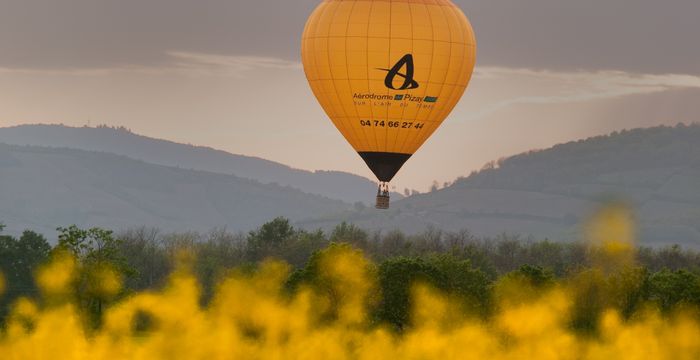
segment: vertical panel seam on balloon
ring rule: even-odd
[[[322,13],[326,11],[328,5],[324,2],[315,14],[313,21],[315,22],[313,28],[309,27],[309,32],[313,33],[315,36],[307,36],[307,41],[314,41],[314,52],[309,57],[313,62],[313,67],[317,78],[310,81],[312,90],[315,94],[322,95],[318,98],[325,98],[325,91],[322,78],[320,75],[316,51],[317,47],[315,43],[319,37],[315,35],[317,32],[319,27],[318,23]],[[329,111],[332,108],[328,108],[320,99],[320,105],[329,117],[334,126],[339,127],[331,117]]]
[[[334,91],[332,91],[333,94],[338,101],[337,110],[341,110],[343,115],[339,118],[347,118],[345,110],[342,105],[342,102],[337,92],[338,90],[335,84],[335,76],[334,76],[331,64],[330,43],[330,32],[331,26],[329,26],[329,31],[328,35],[326,39],[327,43],[329,68],[331,69],[330,74],[332,79],[331,83]],[[331,24],[333,23],[340,7],[338,4],[335,8],[333,13],[331,17]],[[358,140],[354,130],[351,126],[350,129],[350,133],[352,133],[355,138],[350,142],[352,147],[354,141],[356,143]],[[345,127],[345,122],[339,120],[339,123]]]
[[[341,119],[343,120],[342,122],[345,126],[349,128],[354,137],[354,144],[361,146],[362,141],[362,137],[358,133],[356,129],[351,124],[347,123],[350,118],[350,114],[345,109],[343,101],[338,94],[338,90],[337,87],[335,93],[340,105],[344,115]],[[346,36],[342,37],[345,42],[345,47],[346,51],[345,58],[346,67],[345,68],[346,74],[345,78],[349,78],[349,74],[347,64],[347,40]],[[333,23],[336,23],[336,18],[338,15],[338,10],[342,7],[339,5],[336,11],[333,16]],[[350,17],[351,13],[347,17],[346,31],[345,36],[348,30]],[[343,80],[333,78],[334,87],[336,80]],[[329,31],[329,41],[330,43],[331,35]],[[356,147],[351,142],[351,146]],[[355,3],[353,1],[353,8]],[[349,86],[349,80],[348,83]]]
[[[452,64],[452,35],[451,30],[448,32],[450,41],[449,52],[449,57],[448,55],[449,60],[447,70],[445,73],[442,83],[443,83],[443,88],[442,88],[438,97],[441,98],[443,94],[444,90],[444,84],[447,79],[451,62]],[[429,138],[437,129],[441,123],[440,121],[428,135],[425,139],[423,143],[425,143]],[[428,118],[430,118],[437,107],[437,104],[428,112]],[[443,15],[446,18],[443,6],[439,6],[440,11]],[[449,30],[449,23],[448,28]]]
[[[390,68],[392,60],[391,60],[392,36],[393,30],[392,32],[393,6],[393,2],[389,0],[389,43],[387,68]],[[388,123],[392,120],[389,117],[391,102],[388,102],[385,107],[386,109],[386,118],[387,126],[384,127],[385,136],[384,139],[384,145],[383,152],[388,152],[388,142],[389,130]],[[388,88],[384,91],[386,91],[387,96],[390,95],[390,89]]]
[[[313,62],[311,66],[316,73],[316,78],[311,77],[306,67],[304,67],[305,74],[309,81],[312,92],[316,95],[317,89],[316,85],[314,84],[319,77],[317,73],[318,68],[315,53],[313,57],[308,55],[313,52],[309,50],[309,46],[307,44],[308,41],[316,41],[311,39],[310,34],[312,30],[312,23],[315,19],[314,14],[320,10],[316,10],[312,15],[311,19],[306,24],[304,32],[302,36],[302,42],[304,45],[302,48],[302,62],[306,59]],[[320,6],[324,6],[323,2]]]
[[[442,111],[440,112],[439,117],[443,119],[442,121],[446,120],[447,117],[456,106],[458,102],[454,102],[454,104],[449,107],[443,107]],[[450,85],[451,88],[449,97],[448,98],[451,103],[456,89],[463,87],[460,85]],[[461,70],[464,65],[464,61],[466,53],[466,46],[462,44],[456,44],[464,47],[465,53],[461,58],[459,68],[460,72],[457,76],[461,76]],[[454,17],[453,21],[459,18],[456,12],[459,10],[455,7],[449,9]],[[457,24],[462,32],[465,33],[461,23],[457,20]],[[453,58],[450,55],[450,59]],[[451,59],[450,64],[452,63]],[[451,38],[452,41],[452,35]],[[456,83],[459,84],[459,82]]]
[[[351,82],[349,74],[349,68],[348,57],[349,59],[348,42],[349,40],[347,36],[349,32],[350,23],[357,0],[353,0],[353,2],[350,11],[350,15],[347,22],[346,27],[345,48],[346,54],[345,58],[346,66],[346,70],[348,74],[347,79],[348,86],[351,92],[353,92],[353,88]],[[361,125],[360,129],[362,137],[357,139],[361,144],[360,145],[364,147],[368,146],[366,133],[363,127]],[[359,111],[358,111],[353,99],[353,103],[352,105],[355,112],[357,118],[360,119]],[[350,124],[351,128],[354,124]]]
[[[326,81],[332,84],[333,90],[326,93],[326,97],[330,99],[334,96],[339,100],[337,95],[337,91],[334,84],[334,79],[332,71],[331,63],[330,50],[330,26],[329,24],[328,33],[326,36],[320,38],[325,38],[326,42],[328,64],[330,77]],[[332,117],[331,116],[331,120],[341,133],[346,140],[352,145],[354,139],[350,138],[351,132],[347,132],[344,122],[333,118],[342,119],[344,116],[338,116],[337,111],[338,107],[331,103],[331,108],[336,112],[336,116]],[[331,21],[335,16],[335,11],[331,17]],[[338,6],[336,6],[335,10],[337,13]]]
[[[449,49],[449,54],[448,58],[449,58],[448,66],[442,81],[439,83],[443,85],[443,87],[440,92],[439,97],[443,97],[442,96],[444,89],[444,85],[447,80],[448,75],[449,73],[450,65],[452,62],[452,35],[451,30],[448,32],[450,39],[448,42],[450,44]],[[438,106],[434,106],[428,113],[428,117],[429,117],[434,114],[433,113],[437,107]],[[444,9],[443,6],[438,6],[445,19],[448,19],[445,15]],[[448,25],[448,30],[449,28],[449,23]]]
[[[373,15],[374,2],[370,2],[369,17],[367,27],[366,55],[367,67],[366,65],[367,72],[367,76],[368,92],[372,93],[371,92],[371,81],[369,65],[370,64],[369,59],[369,32],[370,32],[372,13]],[[373,103],[370,98],[369,105],[370,103],[370,110],[372,118],[369,122],[373,122],[375,119],[374,107]],[[376,130],[373,126],[372,131],[373,136],[374,134],[375,145],[374,149],[378,149],[379,147]],[[368,146],[367,151],[371,150]]]
[[[324,98],[326,97],[323,82],[321,79],[319,68],[318,61],[316,53],[317,47],[316,42],[317,36],[314,36],[309,39],[313,39],[314,52],[312,56],[310,56],[313,62],[313,67],[316,73],[316,77],[312,84],[312,90],[314,90],[320,95]],[[314,27],[308,30],[315,35],[317,34],[319,27],[319,20],[323,13],[328,9],[328,3],[323,3],[321,8],[318,12],[314,18]],[[330,116],[329,111],[327,110],[332,110],[327,105],[323,105],[324,101],[320,101],[322,109],[326,112],[334,126],[338,127],[337,126]]]
[[[467,49],[471,50],[471,52],[474,64],[473,63],[471,71],[468,71],[464,82],[459,84],[466,89],[468,85],[471,78],[471,74],[476,63],[477,52],[475,38],[475,34],[470,22],[465,13],[460,9],[456,9],[456,13],[458,14],[463,21],[460,22],[464,30],[463,30],[465,34],[469,34],[469,39],[465,38],[464,41],[465,50]]]
[[[432,37],[433,44],[432,45],[432,55],[429,74],[428,79],[428,83],[431,83],[436,57],[436,46],[435,48],[436,36],[435,24],[433,21],[430,11],[430,7],[424,3],[426,9],[426,13],[431,25]],[[411,145],[418,141],[427,129],[424,127],[409,140],[404,143],[404,148],[408,145],[410,147],[417,147]],[[405,151],[403,148],[401,152],[414,154],[417,149],[410,151]],[[426,86],[423,92],[424,97],[427,96],[428,87]],[[423,109],[420,107],[417,113],[417,119]],[[425,121],[423,122],[427,122],[427,116]],[[430,4],[433,5],[437,6],[437,4]],[[422,137],[427,138],[426,135]]]
[[[457,99],[451,109],[450,112],[455,109],[460,99],[466,90],[468,84],[468,80],[462,81],[461,77],[462,73],[465,69],[465,61],[470,51],[466,37],[465,37],[462,45],[464,50],[460,65],[458,78],[455,82],[455,87],[450,97],[456,97]],[[452,11],[456,18],[460,27],[462,33],[466,35],[472,33],[467,26],[466,17],[460,9],[455,6]],[[449,116],[449,112],[445,116],[445,120]],[[467,62],[466,67],[470,66]],[[457,95],[454,95],[456,91]]]
[[[410,23],[411,35],[411,53],[413,54],[415,50],[415,40],[413,40],[414,36],[413,26],[414,22],[411,4],[407,2],[407,6],[409,10]],[[392,148],[394,151],[398,152],[401,150],[397,146],[398,138],[402,128],[397,126],[396,136]],[[403,107],[400,118],[400,122],[403,122],[406,110],[407,106]],[[405,135],[403,143],[405,143],[405,140],[408,135]],[[405,130],[410,131],[410,128]]]
[[[458,18],[463,20],[459,22],[464,34],[469,34],[470,39],[468,40],[465,36],[464,43],[464,47],[465,55],[462,60],[467,60],[467,55],[470,54],[470,62],[465,65],[463,61],[460,71],[460,77],[457,81],[459,88],[457,97],[461,98],[464,94],[467,88],[471,78],[471,73],[475,64],[475,47],[472,52],[472,47],[473,45],[471,39],[473,36],[473,31],[465,14],[458,7],[452,10]],[[466,72],[464,78],[461,78],[462,72]],[[457,102],[453,108],[456,108]],[[469,68],[472,61],[471,68]]]
[[[409,10],[411,18],[411,25],[412,23],[411,31],[412,51],[416,50],[415,49],[415,38],[414,40],[415,35],[413,30],[413,26],[414,22],[412,9],[411,4],[413,3],[408,3]],[[398,153],[404,153],[403,151],[403,147],[404,147],[407,140],[410,136],[410,133],[404,137],[402,143],[400,147],[397,147],[395,143],[394,146],[395,148]],[[411,104],[407,104],[404,108],[402,113],[401,120],[402,122],[405,115],[405,112],[406,108]]]
[[[328,28],[328,33],[325,37],[320,35],[319,38],[326,40],[326,44],[328,67],[330,78],[322,80],[328,82],[333,83],[333,76],[331,68],[330,49],[330,24]],[[345,128],[343,122],[333,119],[338,117],[336,113],[335,116],[328,114],[331,121],[341,133],[341,134],[348,142],[352,143],[351,139],[346,136],[347,131],[344,131]],[[337,95],[336,91],[326,91],[326,87],[323,82],[320,83],[322,84],[321,88],[324,91],[326,99],[330,99],[333,95]],[[324,11],[320,18],[324,18],[330,10],[331,6],[329,4]],[[336,112],[336,108],[331,101],[328,105],[330,110]],[[335,89],[335,86],[332,87]]]
[[[331,101],[330,100],[331,97],[327,89],[326,82],[328,81],[332,81],[332,76],[330,64],[330,59],[328,55],[326,56],[328,63],[328,67],[329,75],[328,80],[320,76],[321,74],[319,70],[319,89],[323,90],[324,99],[326,99],[327,104],[329,111],[330,109],[329,117],[332,122],[338,129],[342,131],[338,123],[334,120],[334,116],[335,110]],[[324,19],[332,6],[326,2],[327,6],[319,16],[316,32],[318,34],[321,30],[320,24],[323,17]],[[328,34],[325,36],[321,35],[316,37],[317,39],[326,40],[326,49],[328,53]],[[313,57],[317,60],[321,57],[320,56]],[[330,28],[329,31],[330,34]]]
[[[435,60],[435,47],[434,43],[435,39],[435,26],[430,15],[428,4],[422,3],[426,11],[427,16],[430,24],[432,33],[433,33],[432,38],[433,43],[431,44],[432,52],[432,56],[430,65],[430,69],[428,75],[428,84],[432,77],[433,67]],[[406,146],[410,146],[411,142],[415,140],[423,132],[425,128],[421,128],[416,132],[414,136],[406,138],[401,147],[400,152],[403,153],[409,153],[413,154],[413,152],[406,151]],[[416,113],[416,122],[420,121],[421,110],[420,107]],[[427,90],[427,85],[423,94],[425,97]]]

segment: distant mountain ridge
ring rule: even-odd
[[[237,155],[206,147],[189,145],[137,135],[124,128],[96,127],[87,127],[79,128],[60,125],[22,125],[13,127],[0,128],[0,143],[76,149],[91,151],[98,151],[122,155],[154,164],[233,175],[266,183],[276,183],[282,186],[289,186],[311,194],[317,194],[351,203],[360,202],[371,203],[377,187],[375,183],[366,178],[349,173],[334,171],[319,171],[313,172],[291,168],[285,165],[256,157]],[[403,198],[400,194],[392,194],[395,199]]]
[[[233,231],[245,231],[253,229],[278,216],[284,216],[294,221],[346,210],[351,206],[344,202],[272,184],[264,184],[251,180],[228,175],[156,165],[114,154],[77,150],[0,144],[0,221],[8,226],[5,232],[16,233],[29,229],[41,232],[53,239],[56,227],[74,224],[83,227],[99,226],[116,230],[141,226],[155,227],[167,231],[208,231],[216,227],[226,227]]]
[[[678,243],[700,249],[700,124],[682,125],[674,127],[660,127],[623,131],[559,145],[546,150],[529,152],[494,162],[481,171],[456,181],[452,186],[435,192],[414,196],[395,202],[390,211],[379,214],[368,210],[351,212],[307,222],[306,227],[329,227],[342,219],[366,228],[387,230],[397,228],[410,232],[419,232],[430,226],[451,230],[468,229],[477,235],[494,236],[503,233],[530,235],[558,240],[574,240],[581,237],[581,223],[598,207],[612,199],[629,203],[636,212],[642,244],[659,245]]]
[[[633,206],[639,225],[639,235],[642,245],[664,246],[675,243],[700,249],[700,124],[623,131],[559,145],[545,150],[528,152],[495,162],[444,189],[395,201],[387,212],[352,206],[344,202],[272,184],[267,185],[230,175],[157,165],[103,152],[91,152],[61,148],[27,147],[0,144],[0,220],[16,231],[26,228],[52,232],[54,226],[71,224],[104,226],[115,229],[141,225],[155,226],[168,231],[205,231],[217,226],[228,226],[236,230],[251,229],[277,216],[287,216],[300,226],[310,229],[330,229],[342,221],[351,222],[369,230],[388,231],[399,229],[408,233],[421,232],[431,226],[450,231],[466,229],[479,236],[495,236],[505,233],[567,241],[581,238],[581,224],[598,208],[611,199],[625,201]],[[0,137],[10,136],[6,129],[0,129]]]

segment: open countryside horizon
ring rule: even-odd
[[[700,360],[700,61],[699,0],[292,0],[0,0],[0,360],[91,359],[487,359]]]
[[[138,136],[143,136],[154,139],[168,141],[198,147],[211,148],[215,150],[220,150],[231,154],[259,158],[272,161],[296,169],[311,171],[339,171],[362,176],[371,181],[377,182],[372,173],[366,167],[364,163],[352,169],[330,168],[308,168],[298,167],[291,164],[254,154],[239,153],[221,148],[218,148],[208,144],[198,144],[189,142],[185,140],[179,140],[169,139],[137,132],[133,129],[122,125],[100,124],[95,124],[90,122],[81,126],[61,123],[19,123],[6,126],[0,124],[0,127],[11,127],[27,125],[36,125],[63,126],[76,128],[81,127],[95,128],[104,126],[115,129],[122,128]],[[392,182],[392,190],[403,194],[403,190],[417,191],[421,193],[431,191],[434,186],[441,188],[446,184],[451,184],[460,178],[468,177],[471,173],[480,171],[487,167],[497,163],[500,160],[532,151],[545,150],[557,145],[573,142],[599,136],[605,136],[615,132],[636,129],[634,128],[624,128],[622,129],[614,129],[609,132],[591,134],[584,138],[576,139],[564,140],[557,142],[545,147],[527,149],[511,154],[505,154],[497,158],[487,159],[480,165],[473,168],[468,169],[452,178],[439,179],[435,178],[427,183],[412,187],[407,185],[402,187]],[[678,122],[676,123],[667,125],[674,125],[683,124],[688,125],[700,123],[700,122]],[[657,125],[651,124],[650,128]],[[667,124],[659,124],[662,126]]]
[[[63,7],[39,1],[8,1],[0,20],[6,30],[0,41],[6,51],[0,52],[0,126],[41,123],[77,126],[102,124],[127,127],[137,134],[267,159],[300,169],[345,171],[375,180],[371,172],[333,126],[316,101],[304,77],[298,51],[304,20],[317,1],[283,2],[277,1],[163,5],[158,0],[148,4],[126,3],[117,11],[107,1]],[[504,6],[481,0],[456,2],[472,20],[479,43],[475,75],[462,101],[422,149],[411,158],[392,183],[396,190],[413,189],[426,192],[436,180],[440,185],[480,169],[485,163],[519,153],[625,129],[699,121],[700,69],[690,60],[698,49],[686,45],[700,25],[689,14],[697,13],[698,3],[678,0],[667,6],[645,1],[626,7],[601,1],[583,5],[568,4],[552,7],[551,0],[541,0],[524,9],[515,2]],[[183,17],[202,26],[184,33],[181,25]],[[658,43],[658,50],[650,51],[637,37]],[[36,27],[32,29],[12,14],[24,14]],[[56,16],[48,19],[40,6],[52,6]],[[26,34],[31,41],[21,44],[13,34]],[[145,36],[128,36],[134,30]],[[562,30],[543,33],[542,28]],[[277,11],[264,13],[272,5]],[[548,10],[553,16],[541,17]]]

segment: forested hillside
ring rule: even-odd
[[[546,150],[528,152],[488,164],[480,171],[458,180],[447,188],[395,202],[390,212],[380,213],[366,210],[306,223],[308,227],[327,227],[335,221],[348,220],[371,229],[400,229],[410,232],[419,232],[429,225],[455,230],[466,228],[477,234],[493,236],[504,232],[563,240],[574,240],[581,237],[580,224],[601,204],[611,200],[629,203],[635,211],[642,243],[652,245],[679,243],[694,247],[700,246],[700,124],[632,130],[558,145]]]
[[[262,183],[276,183],[282,186],[290,186],[311,194],[317,194],[351,203],[360,202],[371,203],[377,185],[369,179],[349,173],[334,171],[319,171],[313,172],[291,168],[285,165],[256,157],[238,155],[206,147],[189,145],[138,135],[124,128],[96,127],[75,128],[58,125],[24,125],[15,127],[0,128],[0,143],[76,149],[111,153],[125,156],[155,164],[233,175],[258,181]],[[401,194],[394,194],[395,198],[400,198]]]
[[[155,165],[116,155],[78,150],[17,146],[0,144],[0,220],[8,225],[7,232],[17,234],[29,228],[47,235],[54,234],[56,227],[67,224],[75,224],[86,227],[101,226],[117,229],[145,225],[163,228],[169,231],[207,231],[215,227],[228,227],[237,231],[249,230],[276,216],[284,216],[297,220],[345,210],[352,205],[317,195],[311,195],[298,190],[227,175]]]
[[[495,236],[503,233],[565,241],[581,239],[581,225],[593,211],[611,200],[629,204],[634,209],[641,244],[653,246],[680,244],[693,248],[700,248],[700,125],[681,125],[625,131],[555,146],[550,149],[533,151],[496,161],[443,189],[393,202],[390,211],[379,211],[368,207],[348,204],[274,185],[267,185],[233,176],[158,166],[114,155],[62,149],[32,148],[3,145],[0,149],[0,213],[15,234],[27,227],[47,233],[60,224],[101,225],[117,229],[137,225],[155,226],[167,231],[206,231],[216,226],[227,226],[237,230],[247,230],[274,216],[287,216],[303,228],[331,230],[338,222],[347,221],[372,231],[388,231],[399,229],[409,234],[420,233],[430,226],[452,231],[466,229],[479,236]],[[116,129],[86,129],[90,131],[124,132]]]

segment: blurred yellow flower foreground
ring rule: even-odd
[[[679,310],[672,316],[660,315],[651,305],[627,320],[613,310],[603,312],[598,333],[584,335],[571,329],[570,316],[577,291],[575,282],[538,293],[516,283],[503,284],[511,298],[501,300],[496,312],[485,320],[461,314],[450,298],[419,284],[413,287],[413,326],[400,333],[370,323],[366,305],[377,299],[375,280],[370,264],[361,253],[346,247],[337,247],[324,253],[321,263],[328,291],[322,293],[308,288],[290,294],[283,286],[289,272],[286,265],[273,262],[264,263],[254,274],[232,273],[220,284],[212,302],[202,307],[197,281],[188,271],[180,270],[172,275],[168,286],[161,291],[136,294],[104,310],[102,324],[96,329],[91,328],[71,303],[67,290],[76,264],[68,259],[59,259],[39,272],[37,278],[44,295],[40,305],[24,299],[17,302],[0,340],[0,359],[462,359],[700,359],[700,327],[696,315]],[[623,238],[628,236],[623,221],[614,213],[606,216],[590,229],[600,242],[601,260],[616,259],[624,266],[631,258],[623,253],[633,251],[631,246],[613,244],[613,240],[602,237],[600,225],[609,220]],[[116,280],[106,275],[105,285],[113,291]],[[602,265],[601,273],[617,270]]]

